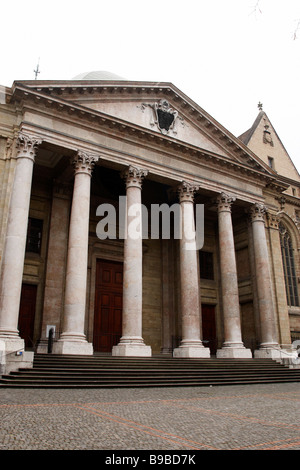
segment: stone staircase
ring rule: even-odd
[[[117,388],[140,387],[161,387],[229,385],[300,382],[300,369],[291,369],[271,359],[179,359],[168,357],[134,358],[124,358],[108,356],[63,356],[48,354],[35,355],[33,369],[20,369],[0,378],[0,388]]]

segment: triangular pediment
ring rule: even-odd
[[[85,107],[115,117],[142,127],[156,134],[165,136],[194,146],[236,161],[238,161],[224,145],[220,145],[216,138],[205,125],[202,127],[199,122],[194,122],[193,117],[181,110],[179,104],[168,97],[164,98],[163,95],[159,97],[149,95],[141,98],[135,97],[134,98],[118,96],[114,98],[108,95],[101,97],[94,97],[94,99],[85,99],[81,97],[73,101]]]
[[[75,80],[73,81],[29,81],[16,83],[15,87],[22,86],[28,89],[34,90],[35,95],[48,99],[48,103],[56,101],[60,103],[60,109],[76,106],[83,113],[90,113],[104,116],[108,119],[115,119],[123,122],[125,126],[131,126],[152,133],[154,137],[165,138],[182,145],[187,145],[228,161],[248,167],[272,176],[276,175],[267,165],[245,146],[243,142],[234,136],[204,110],[191,100],[173,85],[169,83],[135,82],[119,81]]]

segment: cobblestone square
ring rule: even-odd
[[[281,384],[205,387],[117,389],[106,390],[96,389],[55,390],[25,389],[0,389],[0,450],[51,450],[154,451],[244,450],[300,450],[300,384],[296,383]]]

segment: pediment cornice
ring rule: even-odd
[[[84,120],[107,129],[107,132],[119,133],[124,138],[143,140],[144,143],[150,142],[169,151],[189,154],[200,162],[209,162],[216,167],[222,167],[255,179],[279,192],[285,191],[286,187],[277,177],[275,172],[262,162],[237,138],[229,132],[201,108],[190,100],[186,96],[170,83],[132,82],[119,82],[111,81],[104,83],[91,83],[91,81],[27,81],[25,82],[15,82],[11,90],[10,102],[23,106],[27,106],[31,103],[47,110],[58,112],[69,118]],[[230,159],[223,156],[156,132],[147,129],[138,125],[87,107],[72,101],[72,97],[74,93],[83,95],[88,94],[100,95],[106,93],[120,95],[141,96],[145,101],[145,95],[152,98],[166,96],[176,104],[179,110],[213,134],[215,140],[219,140],[235,155],[236,159]]]

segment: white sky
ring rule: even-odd
[[[256,0],[54,0],[48,2],[39,0],[16,0],[12,2],[3,1],[0,7],[0,38],[2,45],[1,52],[0,85],[11,86],[14,80],[34,79],[34,70],[40,58],[40,73],[38,78],[42,80],[61,79],[70,79],[82,72],[97,70],[107,70],[130,80],[160,81],[171,82],[203,108],[237,137],[252,125],[258,113],[257,103],[261,100],[264,109],[295,164],[300,172],[300,26],[297,39],[293,41],[293,34],[300,19],[300,0],[259,0],[259,9],[255,10]]]

